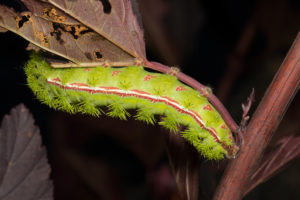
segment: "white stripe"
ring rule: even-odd
[[[65,86],[76,89],[84,89],[91,90],[97,92],[102,92],[104,93],[108,91],[111,92],[115,92],[127,95],[140,96],[141,96],[159,101],[164,101],[169,103],[178,108],[195,117],[199,121],[200,121],[204,128],[214,133],[215,135],[218,139],[220,142],[220,139],[215,130],[211,128],[206,126],[202,119],[200,118],[196,115],[190,110],[177,103],[173,102],[166,98],[153,95],[139,93],[135,91],[124,90],[118,89],[109,89],[97,87],[80,86],[76,85],[68,84],[64,85],[59,81],[48,78],[47,81],[50,83],[54,83],[63,86]]]

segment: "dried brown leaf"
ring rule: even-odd
[[[26,48],[26,50],[31,51],[32,50],[36,52],[40,51],[41,49],[41,48],[31,43],[30,42]]]
[[[134,62],[134,58],[122,50],[120,48],[85,26],[81,25],[67,25],[59,23],[56,23],[34,15],[30,12],[25,12],[18,14],[11,9],[0,5],[0,11],[1,15],[0,22],[0,26],[21,36],[35,45],[39,47],[69,60],[79,65],[83,66],[87,63],[96,62],[94,63],[102,64],[106,62]]]
[[[47,162],[47,157],[45,148],[41,146],[41,139],[38,128],[34,125],[34,121],[32,116],[29,112],[22,104],[11,110],[11,114],[5,116],[2,122],[0,132],[0,200],[31,200],[33,199],[48,200],[54,199],[52,197],[53,189],[52,182],[49,180],[50,168]]]
[[[7,32],[8,30],[4,28],[0,27],[0,33],[3,32]],[[1,19],[0,18],[0,20],[1,20]]]
[[[99,0],[95,1],[83,0],[79,1],[67,0],[45,0],[54,6],[60,9],[66,13],[79,21],[83,24],[92,29],[101,35],[115,44],[128,53],[136,58],[145,58],[145,45],[143,36],[143,32],[133,11],[131,3],[129,0]]]
[[[280,171],[290,163],[297,158],[300,157],[300,137],[290,136],[282,139],[281,139],[273,149],[273,150],[265,154],[262,159],[262,162],[254,173],[251,178],[251,181],[245,194],[249,192],[254,188],[260,184],[264,182],[274,175]]]
[[[78,25],[81,23],[80,22],[73,18],[67,15],[67,14],[51,5],[51,4],[37,0],[22,0],[22,1],[27,8],[31,11],[33,15],[40,17],[53,22],[66,24],[71,25]]]

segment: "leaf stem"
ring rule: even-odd
[[[222,103],[221,102],[213,93],[209,93],[208,95],[206,94],[209,101],[218,111],[231,130],[235,133],[238,133],[239,126],[238,126]],[[176,76],[179,80],[197,90],[202,94],[207,92],[207,87],[203,85],[191,77],[181,72],[177,72]],[[172,69],[169,67],[159,63],[155,62],[150,62],[146,60],[143,62],[145,67],[164,73],[171,73]]]

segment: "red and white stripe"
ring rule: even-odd
[[[117,95],[123,97],[131,96],[135,96],[135,97],[148,100],[152,102],[162,102],[166,104],[167,105],[171,106],[181,113],[187,114],[193,117],[200,126],[210,132],[211,135],[215,138],[216,142],[222,144],[218,135],[217,134],[215,129],[211,127],[207,127],[201,117],[194,111],[186,108],[181,105],[176,101],[164,96],[162,97],[153,95],[147,92],[142,91],[138,90],[123,90],[119,88],[115,87],[91,87],[86,84],[82,83],[74,83],[63,85],[61,82],[60,78],[48,78],[47,81],[50,84],[58,86],[64,89],[68,89],[72,90],[83,91],[88,92],[92,94],[94,93],[111,94]]]

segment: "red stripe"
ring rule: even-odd
[[[99,89],[103,89],[107,91],[105,91],[88,89],[89,88],[80,88],[61,85],[60,83],[54,82],[58,80],[56,79],[57,80],[52,79],[54,80],[48,80],[48,83],[51,84],[58,86],[64,89],[68,89],[88,92],[93,94],[94,93],[112,94],[117,95],[123,97],[130,96],[134,96],[139,98],[148,100],[152,102],[162,102],[174,108],[179,112],[182,113],[187,114],[193,117],[200,126],[208,131],[215,139],[219,144],[221,144],[224,149],[228,150],[231,148],[220,142],[220,140],[219,140],[216,132],[215,129],[205,127],[199,114],[192,110],[188,110],[188,111],[182,109],[178,106],[175,104],[179,104],[177,101],[173,100],[168,97],[164,96],[165,97],[161,97],[167,100],[153,98],[144,95],[152,95],[150,93],[138,90],[130,90],[130,91],[138,93],[139,94],[128,94],[123,92],[115,91],[113,90],[121,90],[120,88],[114,87],[99,87]],[[88,85],[87,84],[79,83],[73,83],[69,85],[80,86],[84,86],[88,87]]]
[[[161,98],[164,98],[171,102],[175,104],[180,104],[178,102],[169,98],[169,97],[164,96]],[[169,106],[169,102],[167,102],[168,104]],[[172,105],[171,103],[170,105]]]
[[[144,91],[133,89],[135,90],[130,90],[141,94],[151,95],[153,95],[149,93]]]
[[[61,82],[60,81],[62,80],[58,77],[57,77],[52,80],[57,81]]]
[[[89,87],[89,85],[82,83],[72,83],[69,85],[80,86]]]
[[[110,87],[100,86],[102,87],[98,87],[100,88],[108,90],[118,89],[120,88],[114,87]]]

